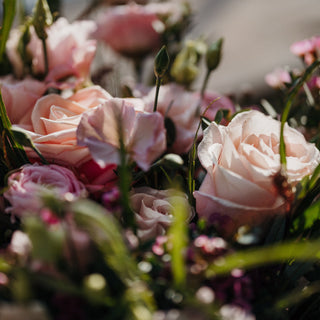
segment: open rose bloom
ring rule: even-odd
[[[136,100],[114,98],[107,101],[103,104],[82,115],[77,131],[78,145],[88,147],[93,158],[102,168],[106,167],[110,163],[120,164],[120,153],[119,155],[121,135],[123,144],[130,161],[135,161],[142,170],[147,171],[153,161],[157,159],[164,151],[166,147],[166,141],[163,117],[158,112],[150,113],[139,110],[139,107],[143,109],[144,104]]]
[[[84,112],[100,104],[104,101],[111,98],[111,95],[101,88],[97,86],[93,86],[78,91],[70,97],[66,98],[56,94],[49,94],[37,100],[31,113],[30,122],[18,127],[23,129],[27,126],[28,130],[26,131],[30,136],[36,146],[48,161],[66,165],[78,167],[91,159],[90,155],[87,149],[77,145],[76,131],[82,115]],[[36,157],[35,153],[27,151],[30,157]]]
[[[53,165],[46,165],[42,166],[37,164],[32,165],[25,165],[18,171],[11,174],[8,179],[8,187],[3,196],[9,201],[10,205],[7,209],[7,211],[15,215],[20,216],[27,212],[32,213],[39,213],[39,210],[43,207],[43,203],[41,197],[48,192],[62,200],[71,199],[75,200],[86,196],[87,194],[85,187],[75,176],[72,171],[64,167]]]
[[[148,187],[141,187],[133,190],[130,199],[131,204],[134,212],[138,230],[137,234],[141,241],[144,241],[154,239],[158,236],[164,235],[166,231],[171,225],[174,218],[173,213],[174,208],[173,203],[176,197],[182,201],[188,213],[188,218],[190,221],[194,214],[193,210],[190,206],[186,194],[181,192],[179,193],[173,190],[158,190]]]
[[[254,225],[266,219],[267,216],[284,213],[284,198],[276,192],[273,178],[280,170],[280,156],[279,152],[280,130],[280,122],[257,111],[248,111],[236,115],[227,127],[213,123],[205,130],[203,139],[198,148],[198,156],[207,173],[199,190],[194,193],[196,200],[196,209],[200,217],[208,219],[216,215],[227,216],[231,219],[234,228],[247,224]],[[313,144],[307,143],[302,134],[286,125],[284,132],[284,137],[286,145],[287,165],[287,173],[289,181],[295,186],[303,177],[312,173],[320,161],[320,152]]]

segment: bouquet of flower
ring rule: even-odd
[[[72,23],[53,9],[54,1],[38,0],[30,16],[24,17],[16,28],[18,3],[14,0],[3,0],[3,23],[0,32],[0,145],[0,231],[0,319],[112,319],[167,320],[190,319],[318,319],[320,315],[320,151],[320,82],[319,77],[320,39],[316,37],[294,43],[290,50],[303,61],[301,70],[278,69],[266,76],[267,83],[276,89],[273,104],[263,99],[257,105],[245,107],[228,97],[206,89],[209,79],[221,62],[224,38],[211,43],[205,39],[186,40],[185,33],[192,21],[191,7],[184,1],[120,3],[116,1],[95,1]],[[201,89],[194,89],[194,81],[203,76]]]

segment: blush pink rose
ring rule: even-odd
[[[77,131],[78,145],[88,147],[93,158],[100,167],[104,168],[109,164],[120,164],[119,155],[120,142],[119,133],[122,129],[124,147],[130,159],[136,162],[139,167],[144,170],[148,170],[151,163],[164,152],[166,144],[165,132],[163,118],[159,113],[149,113],[137,110],[137,101],[135,98],[132,104],[129,99],[121,99],[115,98],[107,101],[96,108],[84,113],[82,117]],[[141,99],[141,105],[143,110],[143,103]]]
[[[257,224],[267,217],[284,211],[284,199],[277,193],[272,179],[280,170],[279,140],[280,136],[280,122],[258,111],[253,110],[236,115],[227,127],[213,123],[205,130],[203,139],[199,145],[198,154],[201,163],[207,172],[199,190],[194,192],[196,203],[196,209],[200,217],[206,218],[209,222],[213,216],[218,216],[230,218],[235,228],[245,224]],[[320,161],[320,152],[313,144],[307,142],[302,134],[293,128],[285,126],[284,137],[286,145],[288,179],[295,186],[303,177],[312,173]]]
[[[191,220],[194,214],[193,210],[190,206],[186,194],[177,192],[172,190],[158,190],[147,187],[141,187],[133,190],[130,199],[133,212],[134,210],[137,226],[137,234],[140,240],[143,241],[154,239],[158,236],[164,235],[167,229],[171,226],[173,219],[173,207],[172,203],[175,197],[179,197],[179,200],[182,200],[188,212],[188,220]]]
[[[4,193],[4,197],[9,201],[10,205],[6,210],[15,215],[20,216],[24,214],[25,212],[38,213],[43,206],[41,196],[45,193],[51,193],[63,200],[72,198],[76,199],[87,196],[86,189],[82,183],[78,181],[72,171],[64,167],[53,165],[42,165],[34,164],[32,165],[25,165],[18,171],[11,174],[8,179],[8,188]]]
[[[111,95],[97,85],[80,90],[68,98],[64,98],[56,94],[49,94],[39,99],[36,103],[32,111],[31,117],[30,130],[26,131],[30,136],[35,145],[46,159],[51,162],[78,167],[87,161],[91,159],[88,149],[84,147],[77,145],[76,131],[82,115],[88,109],[93,108],[100,104],[107,99],[111,99]],[[31,157],[37,157],[31,150],[28,154]]]
[[[49,65],[49,72],[45,79],[48,82],[52,82],[52,86],[57,81],[63,80],[68,77],[75,77],[80,82],[85,81],[89,76],[91,64],[95,55],[96,49],[96,40],[89,38],[90,34],[96,29],[96,24],[92,21],[76,21],[70,24],[65,18],[60,18],[47,28],[48,37],[46,41]],[[45,72],[43,48],[41,41],[37,36],[33,27],[30,28],[31,36],[30,41],[27,47],[27,51],[30,55],[32,60],[32,72],[36,75],[41,75]],[[22,74],[21,65],[18,61],[18,57],[16,52],[19,38],[16,32],[14,32],[7,48],[8,56],[17,71],[18,75]]]
[[[8,116],[12,124],[18,124],[23,126],[30,127],[31,118],[31,114],[34,106],[37,100],[44,94],[46,90],[46,86],[44,83],[31,78],[26,78],[22,80],[15,80],[12,76],[8,76],[0,79],[0,84],[1,92]]]
[[[115,51],[126,56],[139,56],[147,54],[160,47],[161,41],[160,35],[164,28],[163,24],[154,12],[147,11],[144,6],[131,3],[127,5],[115,6],[107,9],[98,19],[96,32],[92,35],[97,39],[103,41],[107,44]]]
[[[173,122],[175,126],[175,140],[170,148],[170,151],[179,154],[187,153],[191,148],[200,120],[200,114],[204,112],[208,105],[210,105],[205,115],[213,120],[216,113],[220,108],[229,109],[233,112],[234,108],[233,103],[227,98],[217,94],[207,92],[203,101],[201,101],[199,92],[186,91],[183,86],[171,83],[166,85],[161,86],[158,99],[157,111],[166,117],[170,118]],[[153,88],[144,99],[146,102],[148,111],[152,111],[155,97],[155,92],[156,88]],[[216,98],[220,99],[211,104]]]

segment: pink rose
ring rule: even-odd
[[[128,5],[117,6],[109,8],[98,19],[96,32],[92,36],[99,40],[102,40],[118,53],[128,56],[139,56],[147,54],[160,47],[161,41],[160,34],[164,28],[163,23],[158,18],[156,14],[145,9],[146,7],[132,3]]]
[[[11,174],[8,179],[8,188],[4,193],[4,197],[10,202],[11,206],[7,208],[7,211],[15,215],[20,216],[25,212],[38,213],[43,206],[41,196],[46,193],[51,193],[63,200],[72,198],[77,199],[86,196],[86,190],[83,184],[79,181],[76,178],[72,171],[64,167],[53,165],[42,165],[35,164],[31,165],[25,165],[18,171]]]
[[[198,92],[193,92],[185,90],[183,86],[181,86],[173,83],[161,86],[159,93],[157,109],[158,112],[172,120],[175,126],[175,139],[170,149],[173,152],[180,154],[187,153],[191,148],[200,120],[200,113],[203,113],[207,107],[211,102],[221,96],[222,98],[211,104],[205,115],[213,120],[216,113],[220,108],[235,110],[231,101],[227,98],[214,93],[206,93],[204,101],[201,102],[200,95]],[[147,110],[152,111],[155,97],[155,88],[153,88],[145,98],[147,106]]]
[[[54,161],[57,163],[69,165],[77,167],[91,159],[88,149],[77,145],[76,131],[82,115],[85,111],[98,105],[111,97],[105,90],[97,86],[93,86],[80,90],[76,93],[68,98],[64,98],[56,94],[50,94],[43,97],[38,100],[35,105],[31,115],[31,123],[28,125],[32,128],[27,132],[31,137],[36,146],[48,161]],[[29,155],[31,157],[36,156],[30,150]]]
[[[9,118],[12,124],[18,124],[23,126],[25,125],[29,130],[31,119],[31,114],[34,106],[37,100],[44,94],[46,90],[46,86],[44,83],[31,78],[26,78],[23,80],[19,81],[10,76],[8,76],[0,79],[0,83],[1,91],[3,99],[7,112]]]
[[[206,170],[207,174],[199,190],[194,192],[196,200],[196,209],[200,217],[209,219],[218,216],[230,218],[235,227],[246,224],[257,224],[270,215],[284,212],[284,199],[276,193],[273,178],[280,170],[279,142],[280,136],[280,122],[258,111],[252,110],[236,115],[227,127],[212,122],[209,127],[205,130],[203,139],[199,145],[198,154],[201,163]],[[311,174],[320,161],[320,152],[314,145],[307,142],[301,133],[286,125],[284,133],[287,157],[287,172],[289,181],[295,186],[304,176]]]
[[[79,82],[85,81],[89,75],[91,63],[95,55],[96,49],[96,41],[89,39],[90,34],[95,30],[96,26],[93,21],[76,21],[70,24],[65,18],[60,18],[50,26],[47,30],[48,37],[46,41],[49,65],[49,72],[46,78],[46,82],[55,82],[72,76],[76,77]],[[35,33],[33,27],[31,27],[31,39],[27,46],[27,50],[32,59],[32,70],[35,75],[42,75],[45,71],[43,49],[41,41]],[[8,55],[13,65],[17,65],[17,59],[14,51],[17,50],[17,35],[14,33],[12,34],[13,40],[9,42]],[[19,62],[17,68],[19,71]]]
[[[131,160],[135,161],[140,168],[144,170],[148,170],[151,163],[164,152],[166,144],[165,133],[163,118],[159,113],[149,113],[138,111],[130,101],[130,99],[119,99],[115,98],[107,101],[96,108],[84,113],[79,124],[77,134],[79,145],[88,147],[93,158],[102,169],[109,164],[119,164],[119,150],[120,146],[119,133],[122,128],[123,141],[126,151]],[[135,98],[133,103],[137,104]],[[143,108],[142,100],[141,104]]]
[[[164,235],[166,231],[173,221],[173,207],[172,202],[176,196],[177,197],[184,202],[189,214],[188,219],[190,220],[193,216],[193,211],[188,202],[187,196],[183,193],[176,194],[176,191],[170,190],[158,190],[147,187],[133,189],[130,199],[133,212],[134,211],[138,229],[137,234],[140,240],[144,241],[154,239],[158,236]]]

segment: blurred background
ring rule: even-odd
[[[320,35],[320,0],[270,0],[266,1],[260,0],[189,0],[194,13],[193,24],[186,38],[196,38],[202,35],[213,41],[224,36],[223,60],[218,69],[211,77],[209,83],[209,88],[226,94],[247,95],[259,96],[268,94],[271,89],[266,85],[264,78],[267,73],[272,71],[276,68],[288,66],[292,67],[300,65],[300,61],[290,52],[289,47],[293,42],[316,35]],[[60,5],[61,15],[68,17],[71,21],[77,18],[90,4],[99,0],[51,0],[51,5]],[[36,0],[24,0],[28,11],[31,10]],[[194,86],[201,86],[197,82]],[[203,81],[200,76],[199,82]]]

